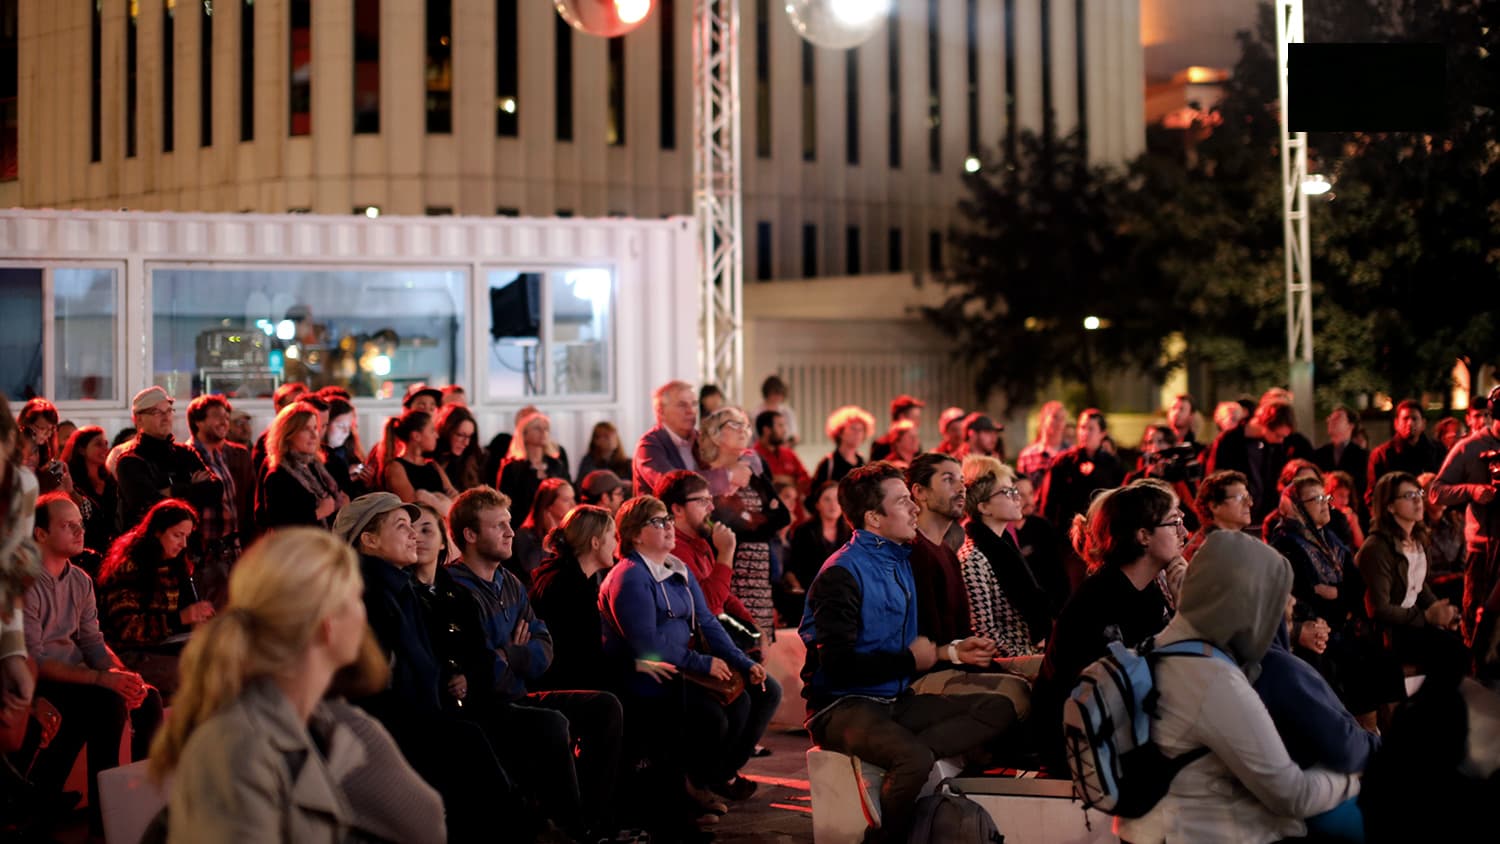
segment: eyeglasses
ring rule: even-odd
[[[1014,487],[997,488],[990,497],[992,499],[998,496],[1004,496],[1015,501],[1021,499],[1022,495],[1021,491]]]
[[[712,502],[713,499],[711,495],[704,494],[700,495],[691,496],[685,499],[685,503],[695,503]]]
[[[646,520],[645,524],[649,526],[653,526],[660,529],[667,529],[673,525],[672,519],[666,516],[658,516]]]
[[[1224,500],[1227,503],[1234,503],[1245,502],[1251,500],[1251,496],[1246,491],[1232,496],[1226,496]]]
[[[158,417],[171,416],[175,409],[170,405],[160,406],[147,410],[138,411],[136,415],[145,416],[154,416]]]
[[[1332,501],[1332,496],[1328,494],[1323,494],[1321,495],[1308,497],[1302,499],[1303,503],[1311,504],[1312,503],[1328,503]]]
[[[1181,529],[1185,528],[1185,522],[1183,518],[1178,518],[1158,523],[1157,527],[1169,527],[1175,529]]]
[[[1396,496],[1397,500],[1403,500],[1416,502],[1422,500],[1424,497],[1424,493],[1418,489],[1410,492],[1403,493]]]
[[[748,426],[744,423],[735,420],[725,421],[721,427],[741,432],[748,431]]]

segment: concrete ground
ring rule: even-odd
[[[805,752],[811,746],[805,731],[788,732],[773,726],[763,738],[763,745],[773,750],[770,756],[751,760],[741,773],[760,784],[756,794],[744,802],[732,805],[730,811],[715,828],[716,841],[728,844],[787,844],[791,842],[810,842],[814,839]]]

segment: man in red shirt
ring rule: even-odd
[[[810,492],[810,476],[792,448],[787,446],[788,432],[785,417],[779,411],[764,411],[755,418],[757,437],[755,449],[765,463],[772,476],[785,476],[793,481],[804,499]],[[794,521],[801,521],[804,514],[796,513]]]
[[[706,479],[694,472],[677,470],[664,476],[656,492],[657,497],[666,505],[674,521],[676,543],[672,554],[684,562],[698,581],[710,612],[716,615],[727,613],[737,619],[747,620],[753,618],[740,600],[730,592],[736,539],[733,531],[723,524],[708,525],[714,504]]]

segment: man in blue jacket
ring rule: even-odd
[[[1015,707],[1007,697],[986,694],[946,695],[914,694],[909,687],[913,678],[942,660],[958,665],[989,666],[995,654],[992,642],[974,636],[940,645],[917,633],[916,588],[909,561],[919,513],[899,468],[880,461],[851,471],[839,484],[839,503],[855,532],[850,542],[826,561],[810,588],[799,632],[808,649],[802,675],[809,716],[807,725],[814,740],[824,748],[850,754],[887,770],[881,788],[881,825],[867,830],[866,842],[906,841],[916,800],[936,759],[965,755],[1005,732],[1016,719]]]
[[[502,761],[512,772],[533,771],[536,779],[518,776],[520,782],[537,782],[535,792],[554,821],[577,837],[613,837],[613,785],[619,763],[624,713],[616,696],[604,691],[528,691],[528,684],[538,681],[552,661],[553,640],[544,620],[537,616],[519,579],[502,566],[511,554],[514,535],[508,497],[485,485],[465,491],[456,499],[449,514],[449,529],[463,560],[448,569],[454,580],[471,591],[479,607],[487,645],[494,652],[494,685],[490,695],[476,696],[476,702],[487,699],[487,711],[474,713],[485,724]]]

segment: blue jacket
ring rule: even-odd
[[[454,580],[469,590],[479,605],[487,644],[494,654],[494,691],[503,700],[514,700],[528,693],[527,684],[538,680],[551,664],[553,652],[552,637],[544,621],[534,613],[524,588],[516,576],[502,567],[497,570],[493,581],[483,579],[462,563],[449,566],[447,570]],[[523,645],[512,644],[512,637],[520,620],[525,620],[529,627],[530,641]]]
[[[908,649],[919,633],[915,582],[909,562],[911,548],[859,529],[845,546],[827,560],[810,586],[799,632],[808,649],[802,677],[810,715],[842,697],[854,695],[893,699],[906,690],[916,673],[915,659]]]
[[[1283,624],[1261,662],[1261,673],[1253,685],[1270,714],[1293,761],[1303,768],[1318,766],[1342,773],[1361,773],[1380,746],[1380,737],[1360,726],[1317,670],[1291,652],[1286,628]]]
[[[604,651],[610,662],[628,662],[632,667],[635,659],[663,660],[683,670],[708,673],[714,655],[738,671],[747,673],[754,662],[733,643],[708,608],[699,584],[685,565],[678,561],[681,570],[659,582],[638,551],[632,553],[609,571],[600,588],[599,601]],[[659,697],[667,686],[632,670],[625,683],[628,692],[641,697]],[[692,649],[693,624],[700,625],[713,656]]]

